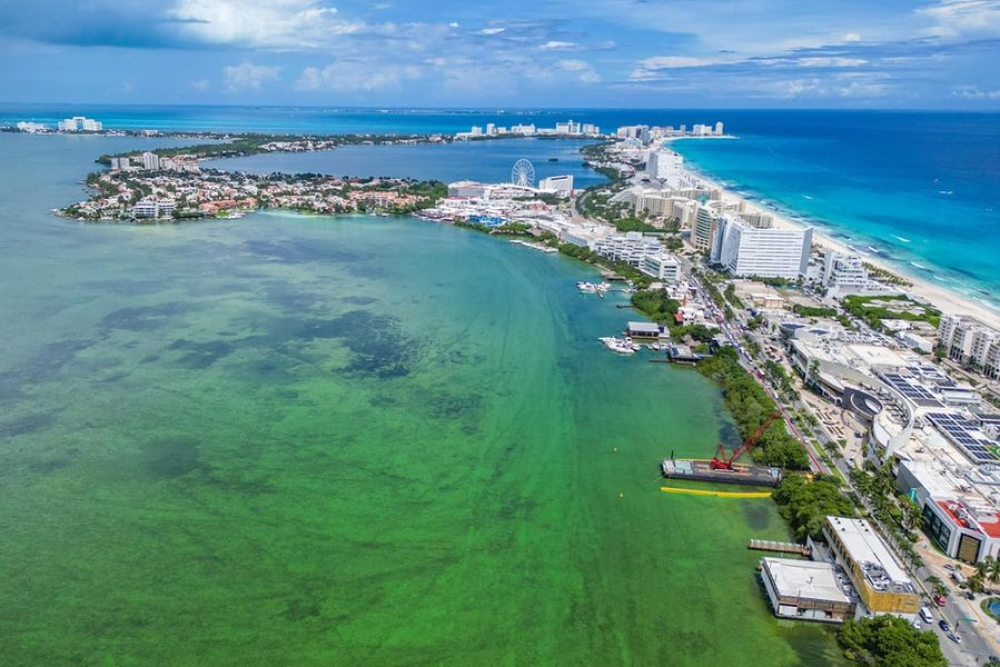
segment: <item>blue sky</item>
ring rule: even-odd
[[[0,102],[31,102],[263,104],[423,107],[433,106],[954,108],[959,109],[1000,109],[1000,0],[840,0],[831,3],[802,0],[511,0],[501,3],[392,0],[369,2],[322,0],[34,0],[30,3],[0,0]]]

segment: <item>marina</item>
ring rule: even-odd
[[[632,339],[627,337],[623,338],[613,337],[602,337],[597,339],[608,349],[619,354],[630,355],[634,354],[640,350],[641,346],[635,343]]]

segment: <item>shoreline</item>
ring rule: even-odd
[[[814,228],[813,245],[862,257],[865,261],[879,268],[898,275],[911,283],[910,287],[905,288],[908,294],[924,300],[939,309],[944,314],[973,316],[992,326],[1000,328],[1000,308],[995,308],[953,289],[936,283],[925,277],[914,274],[906,261],[892,262],[868,250],[856,248],[834,237],[834,230],[790,218],[787,212],[761,200],[737,194],[733,191],[733,184],[723,185],[719,177],[689,166],[686,159],[681,171],[692,178],[700,180],[730,198],[751,204],[773,216],[773,225],[778,228],[795,229]]]

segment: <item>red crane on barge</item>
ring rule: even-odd
[[[781,417],[780,413],[776,412],[772,412],[760,425],[749,438],[748,438],[728,456],[722,443],[719,443],[717,455],[710,461],[710,465],[713,470],[734,470],[734,464],[739,458],[753,447],[760,439],[773,422]]]

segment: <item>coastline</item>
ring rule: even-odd
[[[732,199],[746,202],[764,210],[773,217],[773,226],[788,229],[802,229],[810,226],[814,229],[813,244],[840,252],[859,255],[867,262],[879,268],[898,275],[911,283],[907,293],[931,304],[946,314],[959,314],[973,316],[992,326],[1000,328],[1000,311],[955,290],[935,283],[924,277],[914,274],[906,264],[891,262],[870,251],[853,247],[833,237],[830,230],[789,218],[786,212],[770,204],[734,193],[731,186],[723,185],[719,178],[699,169],[690,167],[686,162],[681,170],[691,177],[703,181],[711,187],[719,190]],[[688,139],[679,137],[676,141]]]

